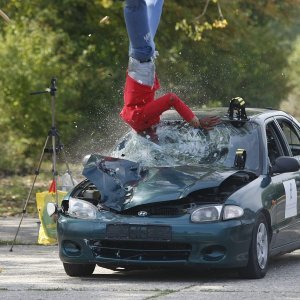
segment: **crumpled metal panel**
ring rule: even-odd
[[[131,197],[132,189],[132,185],[136,184],[141,178],[141,170],[138,163],[126,160],[93,154],[87,162],[83,170],[83,175],[93,183],[94,183],[101,193],[101,202],[107,206],[118,211],[122,211],[126,198]]]
[[[175,200],[182,198],[194,191],[213,187],[217,187],[227,178],[236,172],[236,170],[230,169],[218,170],[209,166],[202,165],[194,166],[161,167],[141,168],[139,164],[131,161],[93,154],[88,161],[83,171],[83,175],[93,183],[99,190],[101,194],[101,203],[110,208],[115,210],[120,211],[137,206],[151,203]]]

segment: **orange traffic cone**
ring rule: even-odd
[[[56,193],[56,183],[55,179],[53,179],[49,188],[49,193]]]

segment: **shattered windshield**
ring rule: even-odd
[[[227,167],[234,167],[235,156],[237,149],[241,149],[246,150],[247,155],[245,169],[256,171],[259,169],[259,150],[258,125],[252,122],[247,122],[241,127],[235,127],[229,122],[224,122],[207,132],[200,129],[195,129],[183,122],[179,121],[170,121],[166,122],[162,122],[157,126],[156,131],[158,141],[153,142],[150,136],[142,136],[133,131],[131,131],[122,138],[111,154],[114,157],[121,158],[137,162],[144,166],[154,167],[161,166],[170,166],[204,164],[219,165]]]

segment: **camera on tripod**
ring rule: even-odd
[[[57,183],[58,179],[57,164],[57,155],[62,151],[63,155],[67,169],[67,173],[69,176],[73,186],[75,185],[65,154],[63,145],[60,141],[60,137],[55,125],[55,107],[57,87],[57,78],[53,77],[50,83],[50,87],[45,89],[44,91],[38,91],[30,93],[30,95],[37,95],[49,93],[51,97],[51,127],[46,138],[41,154],[39,159],[38,166],[34,173],[35,175],[33,182],[27,197],[24,205],[20,222],[18,227],[11,247],[9,252],[12,252],[13,247],[20,229],[23,218],[26,211],[29,200],[31,197],[36,180],[39,174],[44,155],[46,153],[51,153],[52,157],[52,181],[53,191],[55,194],[56,204],[58,204],[58,198]],[[51,139],[51,147],[47,148],[50,137]]]

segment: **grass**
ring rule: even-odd
[[[13,176],[2,178],[0,180],[0,216],[9,216],[21,214],[23,210],[25,203],[34,179],[34,175],[28,175],[26,176]],[[31,197],[28,202],[26,210],[29,214],[34,215],[36,214],[35,196],[36,192],[47,190],[51,181],[51,177],[47,178],[47,177],[43,175],[39,175],[32,193]]]
[[[25,205],[28,196],[35,177],[34,173],[21,176],[16,175],[0,178],[0,216],[17,216],[21,214]],[[45,165],[48,171],[44,171],[40,170],[40,174],[38,175],[30,198],[29,199],[26,209],[26,213],[32,216],[38,216],[36,206],[35,196],[37,192],[47,191],[49,188],[52,181],[51,165],[50,163]],[[77,181],[82,178],[80,175],[82,167],[79,165],[71,165],[70,168],[74,177]]]

